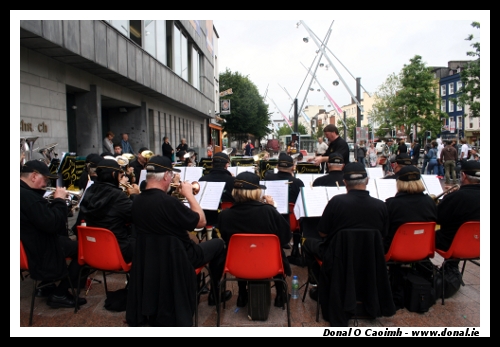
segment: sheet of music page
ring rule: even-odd
[[[200,183],[199,181],[200,189],[199,193],[195,197],[195,198],[204,210],[218,210],[218,209],[224,189],[226,182],[215,182],[201,181]]]
[[[369,178],[372,180],[378,178],[384,177],[383,167],[374,167],[372,168],[366,168],[367,173]]]
[[[425,193],[430,195],[433,194],[436,196],[442,193],[443,191],[440,181],[435,175],[421,175],[421,178],[426,188],[426,189]]]
[[[368,181],[368,183],[366,187],[366,190],[369,191],[371,197],[378,198],[378,193],[376,184],[374,178],[369,178]]]
[[[276,203],[276,208],[280,214],[289,214],[288,208],[289,190],[288,180],[273,180],[271,181],[260,181],[260,184],[265,185],[267,189],[264,192],[265,195],[269,195],[273,197],[273,199]]]
[[[329,201],[330,200],[336,195],[348,193],[345,186],[341,186],[337,187],[327,186],[329,187],[325,187],[327,191]]]
[[[300,174],[302,173],[297,173],[296,172],[295,177],[299,179],[303,182],[305,187],[312,187],[312,184],[316,178],[323,176],[325,174],[314,174],[306,173]]]
[[[246,172],[250,172],[255,173],[255,168],[252,166],[231,166],[229,167],[228,168],[228,172],[229,170],[232,174],[232,175],[236,177],[239,173]]]
[[[302,194],[303,193],[299,192],[297,199],[295,203],[294,209],[294,213],[297,219],[301,219],[300,218],[305,216],[305,212],[302,198]]]
[[[304,207],[305,217],[317,217],[322,216],[324,210],[329,200],[327,191],[326,187],[301,187],[301,192],[302,200]]]
[[[383,201],[390,197],[394,197],[395,196],[397,192],[396,179],[390,179],[376,178],[375,181],[377,189],[378,194],[378,198]]]
[[[175,168],[181,170],[180,174],[179,172],[181,182],[182,181],[188,181],[192,183],[192,182],[197,181],[202,177],[203,173],[203,168],[201,167],[186,167],[182,166],[184,167],[177,167]]]

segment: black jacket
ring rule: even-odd
[[[171,159],[173,152],[173,147],[168,143],[163,142],[162,147],[162,155],[168,157],[170,159]]]
[[[389,280],[380,233],[375,229],[344,229],[336,234],[329,246],[324,253],[318,288],[319,297],[324,319],[329,321],[331,326],[347,327],[349,319],[355,318],[357,302],[361,301],[366,313],[372,317],[391,316],[396,313]]]
[[[121,188],[110,183],[102,182],[96,182],[86,190],[80,205],[83,220],[84,218],[88,226],[92,226],[104,228],[111,230],[115,235],[119,244],[123,256],[126,262],[131,261],[134,247],[134,241],[131,235],[131,229],[130,225],[132,221],[132,201]]]
[[[24,245],[30,268],[30,277],[37,280],[59,278],[67,273],[67,267],[64,255],[61,248],[59,247],[58,238],[62,236],[68,237],[67,225],[68,209],[65,200],[58,198],[50,202],[43,197],[45,191],[32,189],[21,179],[20,186],[20,238]]]
[[[134,327],[148,324],[153,326],[176,327],[189,327],[193,325],[193,316],[195,311],[196,293],[196,279],[195,270],[188,257],[183,244],[177,237],[163,234],[156,234],[140,233],[137,238],[137,246],[133,258],[127,299],[126,320],[129,325]]]

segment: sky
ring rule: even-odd
[[[447,67],[450,60],[471,60],[466,53],[473,49],[465,38],[472,34],[483,43],[483,55],[482,64],[485,64],[484,56],[485,41],[489,42],[489,30],[484,11],[468,11],[464,13],[442,13],[433,17],[424,12],[373,13],[367,12],[323,11],[311,18],[311,11],[305,11],[303,19],[288,19],[275,16],[271,19],[214,19],[214,26],[219,36],[218,53],[219,73],[223,73],[226,69],[247,76],[257,87],[261,95],[266,97],[270,112],[276,112],[273,117],[282,118],[281,113],[293,119],[293,100],[297,98],[299,111],[302,105],[324,105],[327,111],[331,109],[329,101],[321,89],[325,89],[340,107],[351,103],[351,96],[356,96],[356,78],[360,78],[362,89],[372,96],[391,74],[398,74],[415,55],[420,55],[425,65]],[[320,48],[311,37],[315,37],[318,43],[323,41],[331,27],[331,33],[323,56],[320,61],[321,51],[316,53]],[[309,67],[313,72],[319,62],[329,67],[319,67],[316,71],[316,81],[308,71]],[[471,26],[472,21],[481,21],[482,37],[479,30]],[[309,42],[304,44],[303,37],[309,37]],[[332,81],[339,81],[338,87],[333,85]],[[315,90],[309,92],[309,86]]]

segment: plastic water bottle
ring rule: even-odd
[[[299,283],[298,276],[296,275],[294,275],[292,279],[292,283],[291,298],[294,299],[298,299],[299,297]]]
[[[84,221],[86,220],[82,220],[81,222],[81,226],[87,226],[86,222]]]

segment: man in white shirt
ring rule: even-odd
[[[462,145],[461,148],[461,150],[459,158],[460,161],[467,160],[468,158],[469,147],[467,143],[465,138],[462,138],[460,141]]]
[[[322,137],[319,137],[318,140],[318,145],[317,143],[315,154],[316,152],[316,156],[321,156],[325,153],[328,148],[328,146],[324,141]],[[321,162],[321,167],[320,172],[323,173],[324,171],[325,165],[324,161],[322,164]]]
[[[440,161],[441,152],[444,147],[444,146],[443,142],[441,138],[437,138],[436,140],[438,144],[437,149],[437,153],[438,163],[437,168],[438,166],[438,177],[439,179],[443,179],[444,177],[444,163]]]

